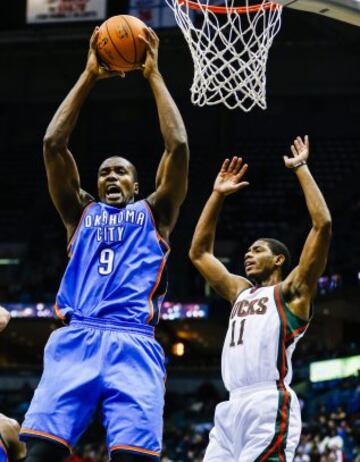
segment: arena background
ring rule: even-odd
[[[157,336],[166,351],[168,372],[163,461],[201,461],[216,403],[227,398],[220,377],[220,356],[230,308],[210,290],[188,260],[187,253],[195,224],[223,157],[241,153],[248,163],[251,187],[226,201],[217,233],[217,253],[232,271],[241,272],[244,249],[258,236],[277,237],[289,246],[296,261],[310,225],[302,194],[294,176],[284,168],[282,158],[295,136],[309,134],[311,142],[310,167],[326,198],[333,217],[333,237],[327,269],[320,281],[313,323],[295,353],[294,387],[301,399],[303,418],[303,433],[296,461],[360,461],[360,393],[359,366],[355,366],[349,377],[336,378],[337,364],[328,366],[329,380],[310,381],[310,364],[315,361],[359,355],[360,307],[360,155],[360,29],[331,19],[291,10],[284,10],[282,28],[271,49],[268,67],[268,109],[244,113],[240,110],[229,111],[225,107],[197,108],[191,105],[189,91],[193,70],[190,54],[179,29],[152,17],[149,1],[146,8],[138,8],[137,12],[153,24],[160,38],[160,69],[186,123],[191,151],[189,192],[172,239],[172,250],[169,266],[170,285],[163,319],[157,329]],[[18,0],[2,5],[0,32],[0,110],[1,202],[0,225],[0,302],[12,312],[13,321],[0,338],[0,411],[21,421],[42,370],[42,352],[49,333],[61,325],[48,314],[66,263],[65,232],[48,195],[42,158],[42,138],[52,115],[84,67],[89,37],[97,21],[26,24],[26,0]],[[147,82],[138,71],[124,78],[98,82],[82,112],[70,145],[78,163],[84,189],[95,194],[97,166],[109,154],[123,154],[138,167],[142,197],[152,192],[157,164],[163,149],[154,102]],[[80,442],[72,461],[98,462],[107,460],[99,424],[96,420]],[[107,16],[129,13],[129,2],[108,0]]]

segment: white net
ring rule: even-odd
[[[194,76],[191,88],[191,102],[197,106],[212,105],[223,103],[230,109],[239,107],[248,113],[255,105],[266,110],[266,68],[268,53],[274,38],[280,28],[282,7],[268,0],[258,0],[256,5],[248,0],[241,1],[243,7],[241,13],[238,0],[222,0],[220,9],[218,0],[165,0],[174,12],[176,20],[189,46],[194,64]]]

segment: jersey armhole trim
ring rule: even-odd
[[[166,248],[166,252],[169,252],[170,250],[170,245],[161,235],[158,228],[154,215],[153,211],[149,203],[145,198],[143,201],[150,214],[151,219],[158,239],[160,241],[164,244]]]
[[[310,318],[310,316],[308,320],[305,320],[296,315],[288,306],[286,302],[285,297],[283,291],[282,284],[281,282],[278,286],[281,299],[286,315],[289,320],[293,320],[297,325],[297,327],[304,326],[308,325]]]
[[[66,322],[66,316],[63,315],[57,301],[56,302],[54,305],[54,308],[56,316],[64,323],[64,325],[68,324]]]
[[[286,326],[283,338],[284,343],[286,348],[292,343],[294,342],[295,338],[303,334],[306,330],[309,324],[309,321],[305,321],[294,314],[289,308],[286,303],[284,295],[282,291],[281,283],[274,287],[274,294],[275,302],[279,312],[284,314]]]
[[[96,202],[92,201],[90,201],[84,208],[82,212],[81,216],[77,225],[70,239],[69,240],[67,247],[68,256],[71,257],[72,255],[71,251],[71,247],[73,244],[75,240],[82,222],[83,218],[85,213],[91,205],[96,204]]]

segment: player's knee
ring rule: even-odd
[[[55,443],[35,438],[30,438],[27,443],[27,456],[25,460],[27,462],[62,462],[69,456],[69,452],[67,448]]]
[[[138,454],[132,454],[121,452],[113,452],[111,456],[111,462],[154,462],[154,458],[146,455]]]

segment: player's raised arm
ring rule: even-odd
[[[298,136],[291,147],[293,157],[289,158],[285,156],[284,160],[286,167],[294,171],[299,181],[304,193],[306,203],[312,222],[312,227],[303,248],[298,266],[288,275],[283,284],[284,294],[290,308],[299,316],[304,319],[308,319],[310,310],[310,301],[316,290],[318,278],[321,276],[326,266],[327,259],[331,236],[331,216],[324,198],[320,190],[311,174],[307,164],[307,160],[309,155],[309,140],[306,135],[304,141]]]
[[[147,48],[146,60],[143,69],[143,74],[148,80],[155,98],[159,117],[161,132],[164,140],[165,150],[159,165],[156,180],[156,191],[148,199],[155,212],[162,235],[167,238],[174,227],[177,219],[180,207],[185,198],[187,190],[189,155],[187,135],[183,120],[177,107],[167,88],[158,68],[158,55],[159,39],[153,30],[149,29],[145,31],[147,36],[142,38]]]
[[[71,236],[78,222],[83,208],[89,200],[88,196],[80,187],[80,178],[75,161],[68,147],[69,138],[75,126],[82,106],[96,80],[113,76],[113,73],[108,72],[99,65],[95,50],[98,33],[97,27],[91,37],[86,66],[79,78],[54,115],[47,129],[44,139],[44,157],[50,195],[66,227],[69,237]]]
[[[7,326],[11,318],[10,313],[4,308],[0,306],[0,332],[4,330]]]
[[[240,291],[252,285],[247,279],[230,273],[226,268],[214,255],[214,246],[217,222],[225,197],[242,189],[249,184],[247,181],[242,181],[244,175],[248,167],[246,163],[242,165],[242,159],[234,156],[232,160],[226,159],[223,164],[214,184],[213,191],[202,212],[195,230],[189,254],[189,256],[194,265],[211,286],[224,298],[232,303],[235,301]]]

